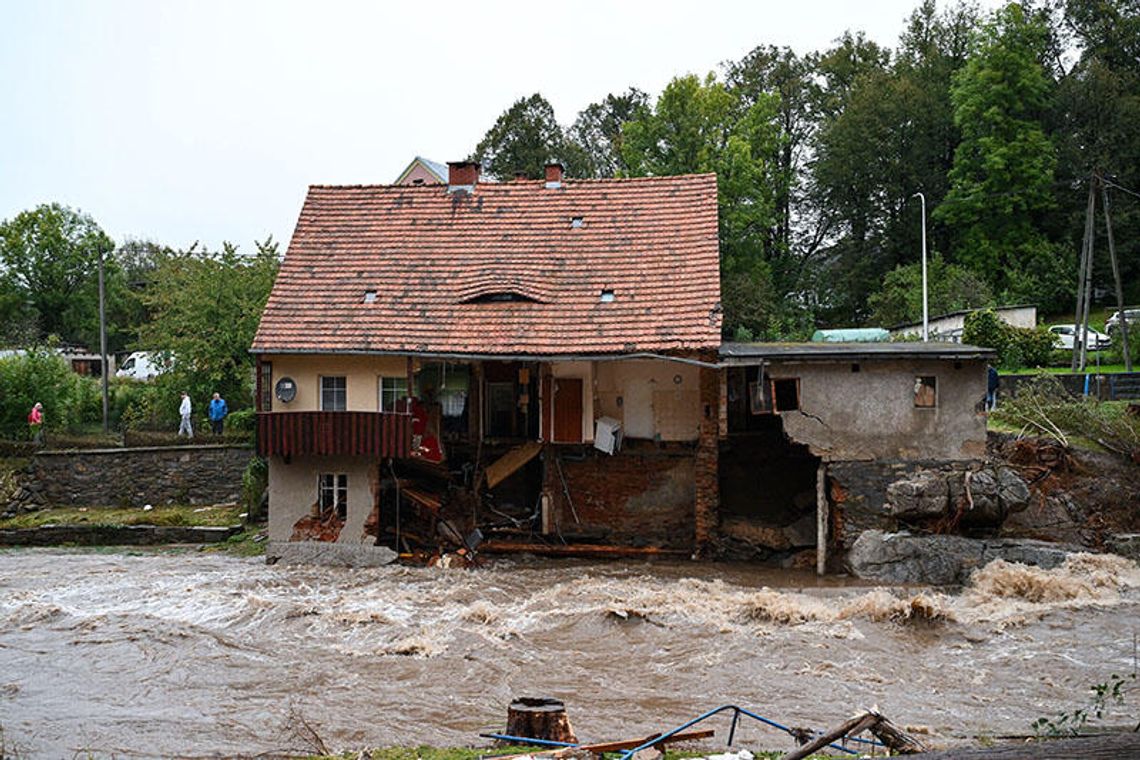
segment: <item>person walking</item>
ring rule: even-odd
[[[44,444],[43,425],[43,406],[41,402],[36,402],[30,411],[27,418],[33,442],[38,445]]]
[[[208,416],[211,423],[212,431],[214,435],[223,435],[224,420],[228,413],[228,409],[226,401],[220,397],[219,393],[215,392],[209,404],[208,411]]]
[[[997,396],[1000,384],[999,374],[995,367],[987,365],[987,380],[986,411],[995,411],[997,404]]]
[[[188,438],[193,438],[193,432],[191,420],[192,406],[191,400],[187,392],[183,391],[181,394],[181,401],[179,410],[181,418],[178,434],[180,437],[184,432]]]

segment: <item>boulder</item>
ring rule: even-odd
[[[851,572],[861,578],[896,584],[952,585],[964,583],[972,572],[997,559],[1049,568],[1059,566],[1068,554],[1083,550],[1075,546],[1024,539],[977,539],[948,535],[917,535],[870,530],[860,535],[846,557]]]
[[[1106,543],[1106,548],[1113,553],[1140,562],[1140,533],[1128,533],[1126,534],[1114,534]]]
[[[1016,470],[1009,467],[998,467],[995,472],[997,477],[998,489],[998,497],[1006,516],[1024,510],[1028,507],[1030,499],[1030,490],[1027,483]]]
[[[946,478],[941,472],[922,470],[888,484],[886,506],[888,514],[902,519],[911,518],[937,517],[947,514],[949,499],[949,489]]]

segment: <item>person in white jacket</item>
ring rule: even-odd
[[[193,438],[193,431],[191,421],[192,406],[190,397],[184,390],[181,394],[181,401],[179,411],[181,416],[181,420],[178,432],[179,437],[185,432],[188,438]]]

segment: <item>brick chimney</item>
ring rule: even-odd
[[[558,162],[552,162],[545,165],[545,184],[546,188],[556,188],[561,187],[563,179],[564,167],[562,163]]]
[[[472,191],[479,180],[480,166],[479,162],[466,161],[448,162],[448,178],[449,192],[454,192],[460,190]]]

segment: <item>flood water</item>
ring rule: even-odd
[[[77,750],[121,757],[211,756],[313,750],[309,726],[331,751],[400,744],[479,745],[478,731],[503,729],[507,704],[517,695],[563,698],[580,740],[612,740],[666,729],[723,703],[735,703],[785,724],[820,728],[835,725],[860,708],[876,705],[897,724],[927,729],[938,744],[972,734],[1025,734],[1035,718],[1081,707],[1088,686],[1134,668],[1134,641],[1140,626],[1140,571],[1122,559],[1081,555],[1055,572],[993,564],[960,593],[816,583],[815,577],[739,566],[626,562],[602,564],[528,559],[503,560],[476,571],[392,567],[366,570],[269,566],[260,561],[193,552],[111,553],[52,550],[0,551],[0,723],[7,748],[22,757],[72,757]],[[788,750],[790,738],[742,723],[737,745]],[[709,725],[725,737],[727,718]]]

